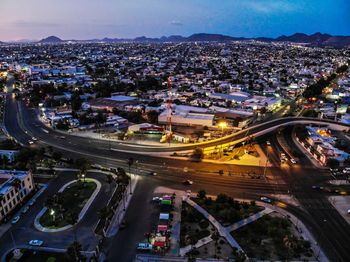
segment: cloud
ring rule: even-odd
[[[57,27],[61,26],[61,25],[57,23],[36,21],[29,21],[21,20],[17,20],[9,23],[11,26],[18,27],[28,27],[32,28],[37,27],[37,28],[42,27]]]
[[[298,9],[297,5],[296,5],[291,2],[290,2],[283,0],[256,0],[252,1],[246,1],[245,4],[247,7],[259,13],[263,13],[290,12],[295,11]]]
[[[180,21],[174,20],[170,22],[171,25],[178,26],[183,26],[183,23]]]

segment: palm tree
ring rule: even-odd
[[[106,178],[107,176],[107,182],[109,185],[109,189],[111,192],[111,184],[112,184],[114,180],[112,175],[111,174],[107,174]]]
[[[65,218],[65,219],[69,224],[73,226],[73,230],[75,242],[77,242],[76,227],[74,226],[78,223],[78,219],[79,219],[77,214],[75,213],[68,213],[66,217]]]
[[[67,249],[65,255],[66,259],[69,261],[76,261],[74,262],[82,261],[82,260],[84,257],[81,252],[82,252],[82,247],[80,243],[76,241],[74,241]]]

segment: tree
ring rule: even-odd
[[[80,110],[82,103],[82,99],[81,101],[79,91],[76,91],[72,94],[71,99],[71,103],[72,109],[73,111],[77,111]]]
[[[200,162],[204,157],[204,152],[202,148],[197,147],[197,148],[194,149],[192,154],[192,158],[195,162],[196,161]]]
[[[65,255],[65,256],[68,261],[72,261],[76,262],[84,260],[85,258],[82,254],[82,247],[80,243],[76,241],[74,241],[67,249]]]
[[[107,180],[107,182],[109,185],[109,190],[111,190],[111,184],[112,184],[114,180],[112,175],[111,174],[107,174],[106,176]]]
[[[89,160],[85,158],[80,158],[75,161],[76,168],[77,167],[79,169],[81,174],[85,174],[89,168],[90,168],[91,164]]]
[[[59,162],[60,161],[62,157],[62,153],[60,152],[56,152],[58,151],[54,152],[52,155],[52,158],[57,162]]]
[[[201,199],[205,199],[206,197],[206,191],[204,190],[199,190],[197,194],[197,197]]]
[[[331,168],[335,168],[339,167],[339,161],[337,159],[331,158],[327,160],[327,165]]]

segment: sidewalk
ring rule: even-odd
[[[207,218],[214,226],[218,231],[220,236],[224,237],[228,242],[231,246],[237,248],[237,250],[239,250],[243,251],[239,244],[236,241],[232,236],[228,230],[224,227],[211,215],[205,210],[189,198],[187,198],[189,197],[185,198],[185,201],[194,208]]]
[[[124,193],[124,196],[117,208],[111,220],[111,222],[106,232],[106,237],[111,237],[117,234],[119,230],[119,227],[124,218],[127,208],[130,203],[133,194],[130,194],[130,187],[128,184],[127,189]],[[131,191],[134,192],[139,178],[139,176],[132,175],[135,177],[131,177]],[[125,205],[125,209],[124,211],[124,206],[122,202],[125,197],[126,197]]]
[[[265,215],[269,214],[275,211],[272,210],[272,209],[265,207],[265,209],[249,217],[239,221],[227,227],[226,226],[226,230],[230,232],[238,229],[242,227],[259,219]]]
[[[181,196],[176,196],[174,202],[174,209],[172,212],[173,216],[171,232],[170,241],[170,248],[168,252],[171,256],[178,256],[180,251],[180,241],[181,221],[182,200]]]

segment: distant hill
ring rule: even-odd
[[[63,40],[55,36],[50,36],[46,38],[40,40],[39,43],[59,43],[63,42]]]
[[[209,41],[217,42],[240,41],[247,41],[252,40],[266,42],[283,42],[302,43],[311,46],[317,46],[322,47],[326,46],[335,47],[341,47],[350,46],[350,36],[334,36],[318,32],[313,34],[309,35],[302,33],[296,33],[289,36],[283,35],[276,38],[260,37],[255,38],[235,37],[226,35],[218,34],[199,33],[191,35],[187,37],[177,35],[163,36],[159,38],[151,38],[144,36],[133,38],[109,38],[85,40],[63,40],[55,36],[50,36],[39,41],[39,43],[58,43],[70,41],[75,42],[104,42],[108,43],[127,42],[146,42],[151,43],[174,42],[211,42]]]

